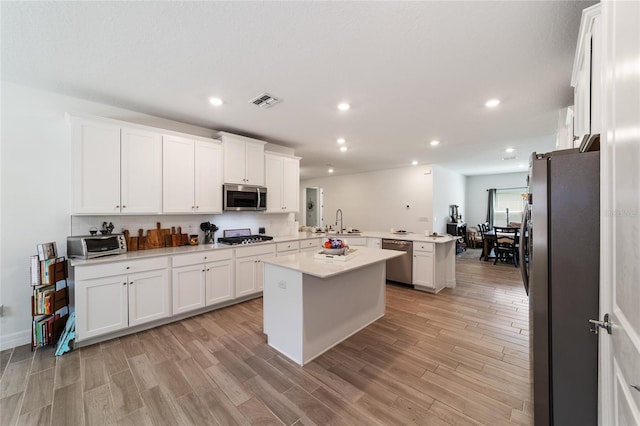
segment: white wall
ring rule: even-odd
[[[450,222],[450,210],[449,206],[454,204],[459,206],[458,211],[464,221],[466,220],[465,207],[465,196],[466,188],[465,176],[440,166],[434,165],[433,170],[433,231],[440,233],[446,233],[446,224]]]
[[[411,167],[348,175],[305,180],[301,182],[301,200],[305,200],[305,187],[322,187],[324,200],[323,216],[327,224],[334,224],[337,208],[343,209],[344,227],[357,228],[363,231],[384,231],[393,228],[417,232],[431,231],[433,211],[432,203],[433,185],[431,166],[417,166]]]
[[[487,199],[488,195],[486,190],[493,188],[499,189],[504,188],[525,187],[527,174],[525,171],[521,173],[510,173],[489,175],[471,176],[466,176],[466,213],[467,215],[465,220],[469,226],[475,226],[486,221],[487,203]],[[515,217],[513,221],[517,221]]]
[[[0,350],[30,342],[31,319],[29,303],[31,292],[28,282],[29,256],[34,254],[38,243],[56,241],[61,256],[66,254],[66,237],[71,234],[85,234],[90,226],[99,226],[104,221],[113,221],[116,231],[126,227],[133,232],[139,228],[150,229],[158,219],[164,226],[181,225],[188,232],[189,225],[199,231],[199,223],[209,220],[222,228],[250,227],[255,232],[258,226],[266,226],[269,235],[290,234],[294,227],[294,214],[268,215],[236,212],[218,215],[74,217],[70,218],[70,136],[64,113],[91,115],[115,119],[208,137],[215,135],[214,130],[193,126],[114,107],[30,88],[2,81],[1,96],[1,112],[0,183],[1,187],[0,246],[0,303],[4,305],[4,315],[0,320]]]

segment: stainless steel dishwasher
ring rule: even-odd
[[[382,248],[385,249],[401,251],[405,252],[407,254],[386,261],[386,279],[392,281],[407,284],[412,284],[412,262],[413,256],[412,252],[413,242],[411,241],[388,239],[382,239]]]

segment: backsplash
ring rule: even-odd
[[[71,229],[72,235],[88,235],[90,228],[94,227],[99,230],[104,222],[113,223],[114,227],[113,233],[120,233],[126,228],[132,236],[138,236],[138,229],[143,229],[145,236],[148,229],[156,229],[156,223],[160,222],[163,229],[181,226],[183,233],[199,235],[200,241],[204,241],[204,232],[200,230],[200,223],[209,221],[217,226],[220,230],[216,232],[215,238],[222,237],[224,229],[250,228],[253,234],[258,234],[258,227],[265,227],[265,234],[273,237],[292,235],[298,232],[298,222],[295,222],[295,213],[279,214],[268,214],[253,212],[231,212],[223,214],[209,215],[204,214],[190,215],[140,215],[88,216],[71,216]]]

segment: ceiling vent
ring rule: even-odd
[[[280,102],[280,100],[267,93],[264,93],[260,95],[249,101],[251,103],[257,106],[265,108],[268,108],[274,105],[279,102]]]
[[[514,160],[518,158],[515,156],[506,156],[501,158],[503,159],[501,160]]]

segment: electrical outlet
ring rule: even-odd
[[[278,283],[278,287],[284,289],[286,289],[286,281],[279,281]]]
[[[421,222],[428,222],[429,220],[429,218],[427,217],[420,217],[417,219]]]

